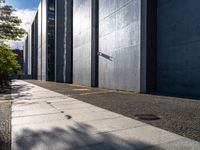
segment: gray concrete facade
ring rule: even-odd
[[[42,32],[41,34],[42,30],[42,18],[41,20],[42,16],[42,11],[41,4],[40,2],[38,9],[38,64],[37,62],[38,66],[37,68],[38,70],[38,80],[42,80]]]
[[[77,84],[81,84],[90,86],[91,84],[91,0],[74,0],[73,5],[73,83]]]
[[[37,78],[41,80],[50,80],[58,82],[79,84],[91,86],[140,92],[157,92],[193,95],[200,95],[200,83],[199,79],[200,73],[200,62],[198,59],[200,55],[198,51],[199,45],[199,32],[200,21],[198,21],[200,17],[198,11],[200,7],[198,0],[171,1],[159,0],[55,0],[55,37],[54,41],[49,42],[49,0],[41,0],[38,10],[37,24],[38,24],[37,46],[37,73],[33,71],[35,67],[29,68],[33,65],[30,58],[33,57],[30,48],[32,35],[31,30],[28,35],[28,50],[27,54],[28,74],[37,74]],[[55,45],[54,49],[50,50],[49,45]],[[51,58],[51,64],[48,59]],[[49,71],[50,68],[54,70]]]
[[[99,3],[99,51],[103,54],[99,58],[99,86],[107,88],[128,90],[135,91],[140,91],[140,46],[141,42],[140,41],[140,37],[141,1],[139,0],[112,0],[114,1],[100,0]]]
[[[41,0],[41,15],[42,13],[41,20],[41,74],[42,80],[48,80],[47,67],[47,48],[48,44],[47,39],[47,0]]]
[[[199,13],[200,7],[200,1],[196,0],[178,0],[166,2],[165,0],[159,0],[157,6],[158,4],[157,15],[157,89],[162,92],[191,95],[200,95],[200,58],[200,50],[199,52],[200,44],[200,36],[199,32],[200,22],[200,17]]]
[[[24,68],[23,71],[24,69],[24,74],[27,75],[28,75],[28,36],[25,37],[24,50]]]
[[[32,48],[32,42],[31,44],[32,40],[31,41],[32,37],[32,34],[31,27],[28,32],[28,61],[27,59],[28,67],[28,76],[31,76],[32,74],[32,51],[31,46]]]

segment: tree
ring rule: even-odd
[[[4,80],[9,76],[10,76],[16,71],[20,70],[21,67],[20,66],[16,60],[16,56],[18,56],[5,44],[0,44],[0,85],[2,85]]]
[[[19,27],[21,23],[21,21],[18,17],[13,15],[13,12],[17,11],[11,6],[7,5],[0,5],[0,39],[1,41],[10,40],[19,40],[24,36],[25,32],[25,30]],[[0,0],[0,4],[4,3],[5,2],[4,0]]]
[[[25,30],[19,27],[21,23],[21,21],[17,16],[13,16],[13,12],[16,10],[11,6],[5,5],[1,5],[1,4],[5,3],[5,0],[0,0],[0,80],[0,85],[7,84],[7,77],[12,75],[15,71],[19,71],[21,67],[20,66],[16,60],[16,56],[9,46],[3,43],[7,40],[20,40],[20,38],[22,38],[25,33]]]

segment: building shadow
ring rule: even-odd
[[[190,95],[186,94],[188,95],[184,94],[180,94],[172,93],[156,92],[149,92],[148,94],[156,96],[162,96],[172,98],[180,98],[187,99],[191,100],[200,101],[200,95]]]
[[[76,126],[72,127],[68,127],[67,129],[57,128],[53,128],[52,130],[48,131],[41,130],[39,131],[35,131],[28,129],[24,129],[21,134],[16,137],[14,142],[12,146],[13,149],[18,150],[39,149],[63,150],[72,149],[97,150],[114,150],[118,149],[125,150],[131,150],[145,148],[155,148],[151,145],[135,139],[133,140],[125,140],[113,135],[110,133],[106,132],[104,133],[92,134],[91,130],[94,128],[86,124],[80,123],[79,122]],[[161,150],[160,147],[159,150]]]

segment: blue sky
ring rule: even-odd
[[[12,5],[14,8],[19,9],[36,9],[39,3],[39,0],[6,0],[6,4]]]
[[[12,5],[16,10],[16,12],[14,12],[14,15],[18,16],[18,18],[22,20],[22,22],[21,27],[27,31],[30,29],[30,26],[33,20],[34,16],[36,12],[37,6],[38,8],[39,2],[41,0],[6,0],[6,4],[8,5]],[[8,44],[9,44],[11,48],[16,49],[14,48],[23,49],[24,42],[24,38],[22,38],[21,41],[9,41]]]

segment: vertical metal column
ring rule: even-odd
[[[98,70],[99,66],[98,68],[99,62],[98,56],[97,54],[99,50],[98,51],[99,45],[99,1],[97,0],[92,0],[92,27],[91,50],[91,86],[94,87],[98,87],[98,73],[99,75],[98,71],[100,70]]]
[[[156,77],[157,51],[157,4],[157,0],[142,0],[141,3],[142,1],[141,8],[142,6],[141,13],[141,71],[140,88],[141,92],[146,93],[152,92],[156,91]]]

